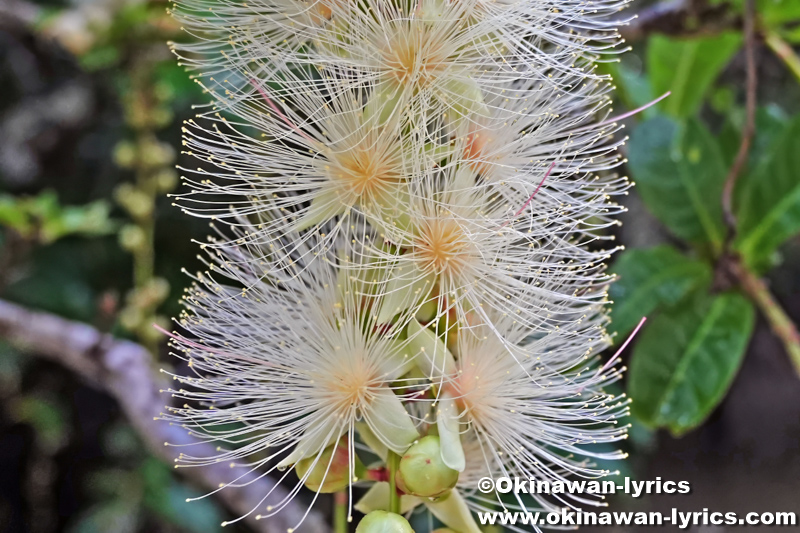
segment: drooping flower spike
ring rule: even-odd
[[[600,365],[598,354],[608,343],[604,306],[610,281],[603,264],[614,250],[610,230],[621,209],[613,200],[627,190],[628,180],[609,173],[619,162],[607,79],[596,73],[595,63],[620,41],[611,17],[626,1],[532,0],[254,0],[180,0],[172,11],[195,40],[173,48],[213,100],[184,129],[185,152],[203,162],[198,169],[183,168],[188,190],[176,199],[187,213],[224,222],[220,238],[206,244],[210,272],[197,275],[174,345],[194,373],[174,394],[187,400],[166,418],[223,445],[217,458],[180,457],[182,465],[231,460],[292,485],[289,499],[252,512],[267,517],[286,505],[303,484],[317,494],[347,489],[354,504],[353,486],[370,486],[357,509],[394,512],[369,516],[368,524],[400,519],[396,514],[422,505],[455,531],[478,531],[469,510],[497,508],[505,503],[474,488],[477,473],[561,480],[574,476],[595,479],[609,473],[592,461],[622,456],[596,447],[625,438],[626,401],[605,390],[622,372],[614,364]],[[581,503],[583,499],[518,501],[519,509]]]

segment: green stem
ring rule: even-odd
[[[800,58],[795,52],[793,48],[784,40],[780,36],[777,32],[769,30],[765,31],[765,41],[768,46],[787,66],[800,82]]]
[[[400,497],[397,491],[396,474],[399,464],[400,456],[390,450],[388,453],[387,463],[387,467],[389,475],[390,492],[389,499],[389,511],[395,513],[400,514]]]
[[[773,296],[763,281],[741,264],[735,266],[735,273],[740,281],[744,291],[758,307],[768,322],[773,332],[783,343],[789,357],[795,367],[796,371],[800,376],[800,335],[795,325]]]
[[[348,533],[347,510],[347,493],[343,491],[334,493],[334,533]]]

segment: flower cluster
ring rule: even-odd
[[[609,80],[596,72],[596,61],[620,41],[610,17],[624,7],[625,0],[180,0],[172,11],[193,39],[173,48],[213,102],[184,128],[184,151],[203,163],[198,169],[182,168],[188,189],[176,199],[185,212],[217,221],[218,236],[204,244],[208,271],[196,275],[179,322],[187,336],[176,335],[172,344],[194,374],[174,376],[183,387],[171,392],[186,402],[164,416],[219,446],[215,457],[180,456],[182,466],[233,461],[265,474],[278,472],[291,497],[267,504],[269,493],[252,513],[264,518],[279,512],[303,486],[320,493],[367,488],[357,510],[404,512],[422,505],[454,531],[478,532],[470,510],[553,508],[576,502],[494,498],[477,492],[477,479],[486,475],[558,480],[573,475],[596,479],[609,473],[599,461],[622,456],[605,445],[626,438],[626,427],[616,421],[627,412],[627,400],[606,390],[620,376],[618,366],[598,367],[598,353],[608,345],[604,262],[614,250],[608,230],[621,210],[612,200],[629,187],[627,180],[606,171],[618,164],[615,122],[602,120],[609,112]],[[386,518],[373,514],[359,532]]]

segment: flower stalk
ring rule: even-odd
[[[389,475],[389,511],[393,513],[399,514],[401,509],[400,506],[400,496],[397,487],[397,475],[400,457],[396,453],[389,451],[388,456],[387,467]]]
[[[334,494],[334,533],[348,533],[348,525],[347,492],[341,491]]]

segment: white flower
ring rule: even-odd
[[[464,453],[470,458],[477,473],[492,471],[495,478],[503,476],[552,482],[572,478],[597,479],[610,473],[592,461],[624,458],[622,452],[603,450],[600,446],[626,439],[628,426],[617,422],[628,413],[628,399],[604,392],[605,387],[619,379],[622,369],[612,368],[597,372],[595,355],[609,344],[602,327],[605,318],[598,316],[537,338],[524,338],[524,330],[507,323],[505,339],[516,344],[503,344],[493,335],[460,335],[456,348],[456,376],[442,388],[438,410],[440,434],[448,426],[463,433],[464,446],[480,447],[481,452]],[[461,475],[459,486],[477,508],[487,509],[492,506],[482,505],[475,475]],[[598,505],[595,499],[581,495],[567,495],[557,506],[579,502]],[[555,506],[551,497],[534,497],[544,508]],[[493,496],[495,506],[500,504],[499,494]]]
[[[293,106],[280,109],[276,103],[280,99],[268,95],[269,88],[258,85],[255,97],[247,105],[246,123],[237,125],[220,117],[210,130],[199,128],[193,120],[184,130],[188,153],[214,165],[217,171],[210,173],[202,168],[192,172],[198,177],[187,181],[193,190],[181,197],[181,203],[191,214],[233,222],[244,216],[258,216],[262,223],[259,234],[279,234],[282,230],[299,231],[318,227],[336,216],[348,215],[354,210],[369,211],[381,218],[401,217],[404,206],[402,202],[415,168],[433,165],[433,160],[425,154],[415,154],[410,140],[404,138],[402,130],[405,124],[397,117],[381,117],[383,106],[379,103],[372,113],[365,113],[364,106],[369,104],[369,91],[365,89],[346,90],[332,98],[315,90],[304,90],[293,95]],[[253,138],[243,131],[252,128],[260,131],[262,139]],[[335,84],[321,81],[330,93],[336,90]],[[229,201],[220,204],[220,196]]]
[[[195,377],[174,376],[184,387],[170,392],[188,402],[165,417],[210,440],[224,445],[214,457],[192,457],[190,449],[180,455],[179,465],[236,461],[267,472],[285,468],[306,457],[320,456],[325,448],[346,438],[353,477],[355,426],[358,421],[385,447],[400,454],[420,435],[393,387],[413,364],[405,344],[374,328],[365,307],[356,307],[351,284],[346,276],[339,276],[329,257],[306,265],[302,258],[273,254],[271,262],[247,254],[243,247],[215,249],[210,273],[200,275],[185,300],[188,309],[180,323],[197,341],[175,336],[174,344],[193,372]],[[277,512],[286,502],[264,516]],[[216,281],[222,275],[228,280]]]

